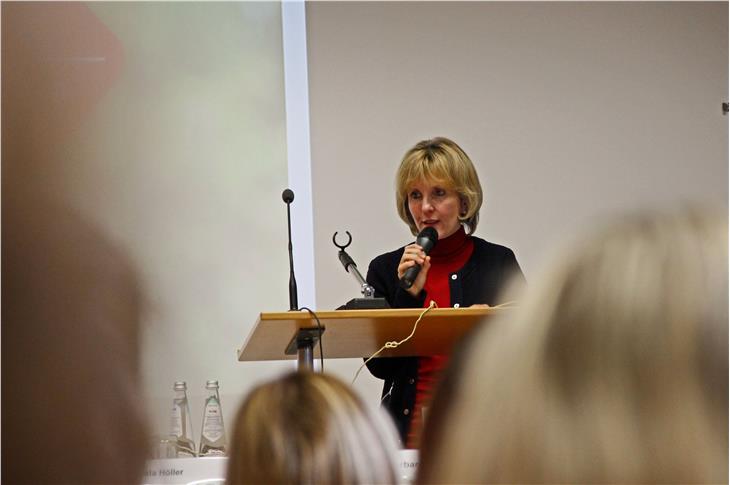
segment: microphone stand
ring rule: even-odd
[[[293,337],[286,350],[287,355],[297,353],[298,370],[303,371],[312,371],[314,368],[313,362],[314,352],[314,346],[321,337],[324,327],[318,328],[299,328],[297,332]],[[282,194],[282,198],[287,206],[288,236],[288,246],[290,270],[289,289],[290,311],[299,311],[298,302],[296,281],[294,272],[292,239],[291,236],[291,222],[290,205],[294,198],[294,193],[289,189],[285,189]]]
[[[367,283],[358,270],[354,261],[345,250],[352,243],[352,237],[349,231],[345,231],[349,238],[347,243],[343,245],[338,244],[336,240],[337,232],[335,232],[332,239],[335,246],[339,248],[338,258],[348,273],[351,273],[360,286],[364,298],[356,298],[352,299],[337,309],[379,309],[390,308],[385,298],[379,297],[375,297],[375,291],[373,287]]]
[[[291,224],[290,205],[294,198],[294,192],[287,188],[282,194],[282,198],[287,207],[288,237],[288,247],[290,271],[289,284],[289,291],[290,311],[298,311],[298,304],[297,287],[294,270],[293,257],[293,250],[291,234]]]

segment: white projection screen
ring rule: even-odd
[[[288,184],[286,114],[281,2],[148,2],[62,3],[3,3],[4,54],[21,58],[47,83],[32,87],[41,124],[50,119],[62,137],[53,140],[53,159],[40,166],[49,189],[71,199],[71,204],[133,258],[147,304],[143,320],[141,372],[148,401],[152,434],[167,434],[174,380],[187,381],[195,438],[199,436],[206,379],[219,379],[225,420],[230,432],[234,412],[245,392],[258,382],[295,367],[293,362],[239,363],[236,354],[260,312],[288,310],[288,271],[286,209],[280,194]],[[297,197],[298,208],[306,197]]]

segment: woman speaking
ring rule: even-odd
[[[512,250],[473,236],[478,222],[483,195],[478,176],[471,160],[457,144],[447,138],[440,137],[419,142],[405,154],[398,169],[396,179],[396,197],[398,214],[415,236],[428,227],[435,230],[439,240],[427,256],[421,245],[414,243],[376,257],[370,264],[366,278],[379,297],[384,297],[393,308],[426,308],[432,299],[440,307],[466,307],[480,304],[495,305],[502,289],[512,277],[524,278]],[[408,448],[418,448],[423,421],[437,379],[448,358],[444,354],[426,357],[376,358],[367,363],[372,375],[384,380],[383,403],[395,420],[403,445]],[[399,283],[407,271],[418,264],[421,268],[410,286]]]

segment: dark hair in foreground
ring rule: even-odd
[[[43,202],[37,197],[3,201],[2,274],[2,483],[63,484],[141,483],[147,449],[146,422],[138,372],[141,299],[135,274],[125,255],[107,241],[97,230],[70,211],[51,202]]]
[[[300,372],[289,374],[259,386],[250,393],[237,413],[230,453],[227,476],[227,484],[370,484],[397,483],[395,464],[397,445],[396,432],[388,417],[379,409],[369,409],[348,385],[331,376],[309,372]]]
[[[670,213],[640,215],[619,220],[570,247],[555,260],[555,264],[535,282],[514,312],[481,328],[462,364],[447,371],[450,396],[440,391],[424,436],[419,483],[728,483],[728,262],[727,213],[712,214],[692,209]]]

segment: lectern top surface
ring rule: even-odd
[[[323,337],[325,358],[348,358],[369,357],[389,341],[399,341],[408,336],[423,309],[380,309],[376,310],[344,310],[315,312],[324,328]],[[452,345],[476,324],[490,320],[489,316],[506,310],[492,308],[433,308],[423,317],[413,338],[396,349],[388,349],[379,355],[386,356],[422,356],[448,353]],[[295,359],[297,355],[285,355],[285,349],[300,328],[317,328],[317,322],[308,311],[281,312],[261,313],[253,329],[238,354],[238,361],[279,360]],[[315,356],[319,358],[319,347],[315,346]]]

